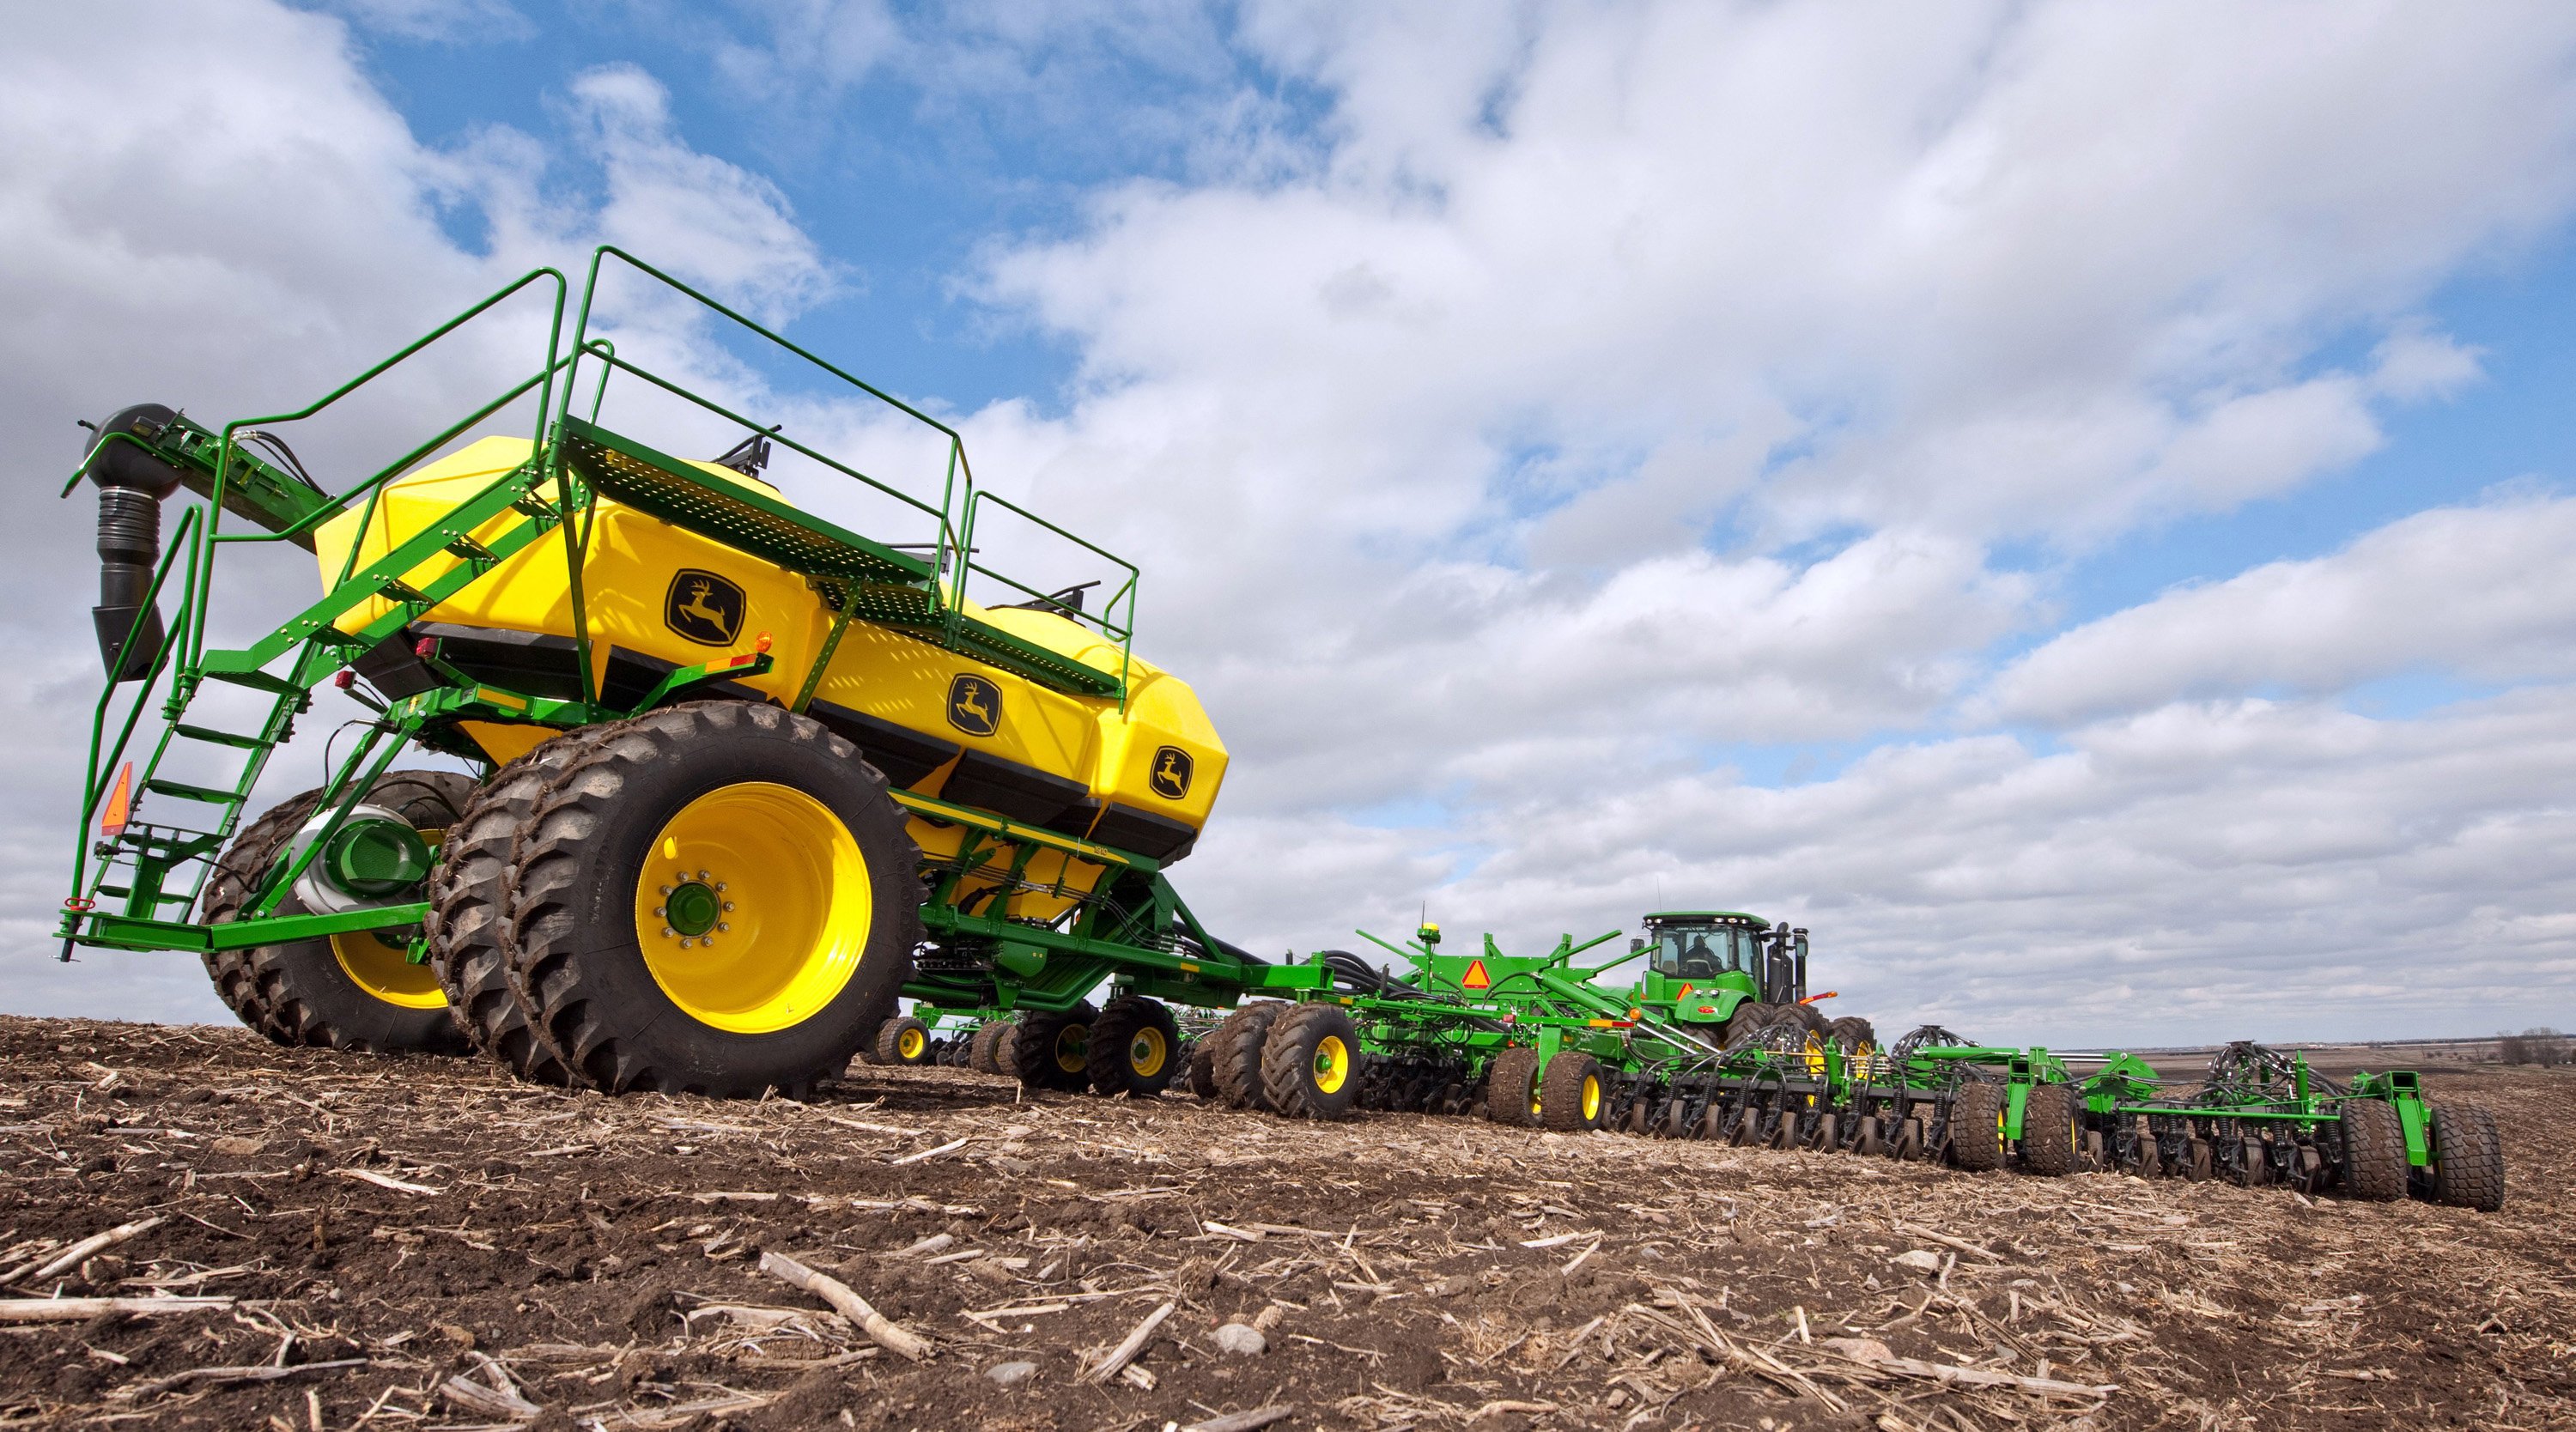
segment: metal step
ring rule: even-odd
[[[262,737],[222,731],[176,723],[171,729],[176,736],[189,740],[247,750],[265,749],[272,744]]]
[[[238,803],[245,798],[237,791],[197,786],[173,780],[155,778],[143,781],[143,789],[147,791],[210,804],[231,805]]]
[[[201,674],[207,679],[243,686],[281,696],[301,694],[303,688],[288,680],[242,664],[253,654],[248,652],[219,650],[207,652]],[[229,668],[220,663],[230,657],[238,669]]]

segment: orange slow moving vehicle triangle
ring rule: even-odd
[[[1471,961],[1461,980],[1462,989],[1479,990],[1490,988],[1491,980],[1482,959],[1476,959]]]

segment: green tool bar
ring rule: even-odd
[[[181,921],[152,920],[103,912],[91,912],[88,933],[77,938],[79,944],[137,950],[179,950],[202,953],[276,944],[353,932],[420,924],[430,910],[426,901],[333,914],[298,914],[210,925]]]
[[[2116,1104],[2110,1111],[2115,1114],[2176,1115],[2206,1118],[2292,1122],[2327,1122],[2339,1118],[2339,1112],[2315,1111],[2302,1112],[2230,1108],[2225,1106],[2176,1106]]]

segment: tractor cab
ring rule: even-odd
[[[1666,1007],[1682,1022],[1710,1024],[1726,1022],[1740,1003],[1792,1004],[1805,997],[1806,932],[1737,911],[1675,911],[1646,915],[1647,935],[1631,945],[1649,960],[1635,993],[1639,1004]]]

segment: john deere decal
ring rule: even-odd
[[[747,605],[746,593],[739,585],[720,575],[697,569],[681,569],[676,573],[666,595],[665,623],[672,631],[692,642],[709,646],[730,646],[742,629]]]
[[[969,674],[960,674],[953,678],[948,695],[947,716],[953,726],[970,735],[991,736],[998,730],[1002,707],[1002,694],[997,685],[987,679]]]
[[[1191,755],[1177,747],[1166,745],[1157,750],[1149,780],[1153,791],[1164,798],[1177,801],[1186,797],[1193,775],[1194,767]]]

